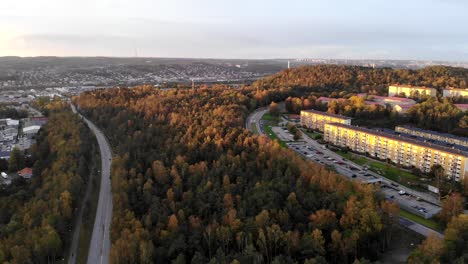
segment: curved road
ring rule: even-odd
[[[443,237],[444,235],[438,232],[420,224],[404,217],[400,216],[399,221],[400,225],[405,226],[405,227],[414,231],[426,237],[427,237],[431,234],[435,234],[440,237]],[[266,134],[264,133],[261,123],[262,116],[267,113],[268,109],[266,108],[259,108],[253,112],[247,117],[245,127],[254,133],[252,123],[255,123],[256,129],[260,135]],[[313,140],[308,138],[303,132],[303,138],[314,146],[315,144],[317,149],[321,149],[323,152],[328,150],[322,150],[321,146]],[[326,153],[332,157],[334,153],[331,150],[330,153]],[[337,171],[341,174],[346,175],[343,171]],[[353,166],[358,167],[360,166],[353,163]]]
[[[79,114],[88,125],[96,137],[99,145],[101,157],[101,179],[100,190],[97,209],[88,255],[87,263],[94,264],[109,263],[110,249],[110,227],[112,216],[112,196],[111,189],[110,170],[112,159],[112,155],[110,147],[103,133],[89,120],[77,112],[75,107],[72,104],[72,108],[74,112]],[[75,254],[70,260],[74,260]]]

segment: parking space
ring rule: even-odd
[[[286,142],[293,141],[294,141],[294,137],[293,136],[286,127],[272,127],[272,131],[276,134],[279,139]]]
[[[290,142],[286,143],[287,146],[304,157],[320,164],[332,166],[339,173],[348,177],[352,180],[358,181],[379,186],[387,199],[397,202],[401,208],[425,218],[429,218],[440,212],[440,206],[424,200],[416,194],[388,180],[373,172],[367,170],[343,158],[332,151],[319,144],[312,144],[306,141],[301,141],[299,142]]]

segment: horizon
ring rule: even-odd
[[[458,0],[419,0],[408,3],[402,0],[392,2],[364,0],[349,2],[341,0],[325,1],[317,0],[313,1],[295,0],[288,2],[259,0],[252,2],[244,0],[219,3],[213,0],[204,0],[193,3],[187,0],[176,0],[171,2],[142,0],[133,1],[121,0],[116,1],[98,0],[71,1],[64,3],[58,0],[40,1],[21,0],[6,4],[0,11],[0,21],[4,26],[0,31],[0,56],[35,57],[40,56],[75,57],[145,57],[239,59],[318,58],[328,59],[379,60],[468,61],[468,37],[463,26],[468,24],[468,19],[465,15],[468,3]]]
[[[298,61],[305,60],[330,60],[343,61],[347,60],[354,61],[390,61],[403,62],[407,61],[424,62],[435,62],[464,63],[468,63],[468,60],[449,60],[451,59],[443,60],[419,59],[389,59],[381,58],[383,59],[367,58],[358,59],[346,58],[326,58],[314,57],[292,58],[281,57],[277,58],[249,58],[231,57],[233,58],[225,57],[162,57],[140,56],[136,57],[132,56],[99,56],[101,55],[93,56],[72,56],[74,55],[66,56],[43,55],[33,56],[25,56],[10,55],[6,56],[0,56],[0,59],[5,58],[35,59],[36,58],[56,58],[60,59],[73,58],[84,58],[82,59],[91,58],[120,59],[157,59],[194,60],[233,60],[256,61],[262,61],[285,60],[294,60]]]

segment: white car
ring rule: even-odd
[[[397,193],[399,193],[399,195],[403,195],[407,193],[403,190],[401,190]]]
[[[313,154],[310,154],[306,155],[306,157],[310,158],[314,156]]]

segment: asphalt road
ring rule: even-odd
[[[95,135],[99,145],[101,157],[101,182],[97,210],[88,255],[87,263],[92,264],[96,264],[109,263],[110,249],[111,244],[110,241],[110,226],[112,218],[112,198],[110,174],[110,168],[112,161],[112,155],[110,147],[103,133],[90,121],[83,116],[80,115]],[[73,112],[76,112],[76,108],[72,105]]]
[[[416,201],[415,199],[405,195],[402,196],[398,195],[398,191],[402,189],[408,192],[415,192],[400,185],[399,184],[397,189],[390,186],[393,182],[371,171],[367,171],[365,172],[373,178],[368,178],[363,175],[363,173],[358,173],[363,171],[362,167],[350,161],[344,161],[342,157],[330,150],[325,148],[314,140],[303,134],[303,138],[302,142],[288,143],[287,146],[299,154],[310,160],[321,164],[333,166],[337,171],[339,173],[348,177],[352,180],[358,180],[364,182],[374,179],[380,180],[390,187],[382,190],[387,199],[395,201],[400,204],[408,204],[412,205],[417,204],[424,203],[425,208],[429,210],[440,209],[437,205],[426,203],[422,201]],[[426,237],[433,233],[441,237],[444,236],[443,235],[416,222],[400,216],[400,224]],[[255,111],[246,119],[246,127],[252,131],[252,123],[256,123],[258,134],[265,134],[264,130],[263,130],[261,118],[268,110],[264,108]],[[421,198],[425,199],[427,195],[421,194]],[[352,170],[349,168],[354,168],[358,170]],[[322,154],[317,154],[318,151]],[[434,200],[430,199],[431,203]],[[341,164],[335,163],[340,162]]]

